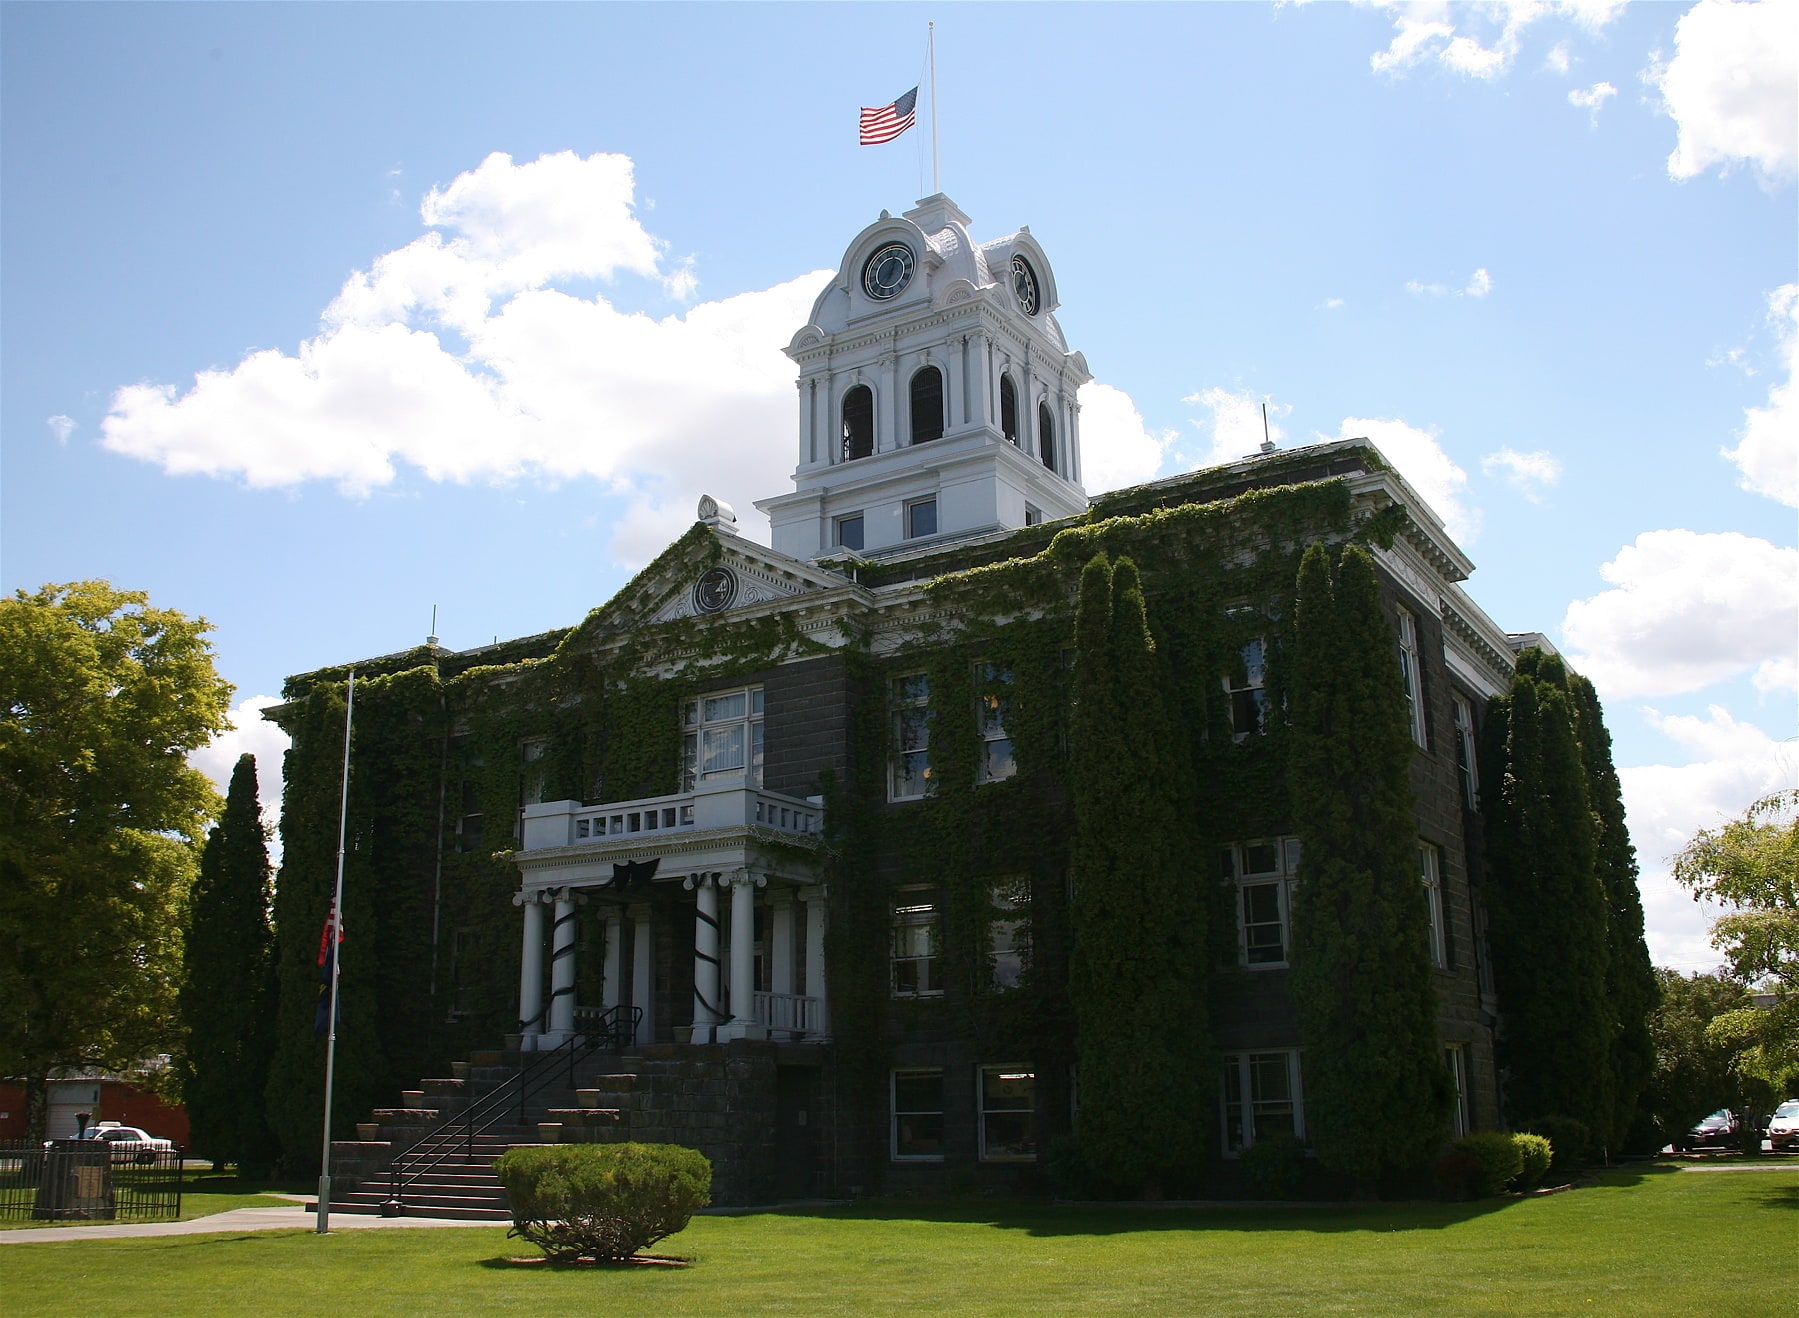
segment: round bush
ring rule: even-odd
[[[1245,1185],[1254,1197],[1265,1199],[1289,1199],[1298,1188],[1304,1172],[1304,1153],[1302,1144],[1294,1135],[1279,1134],[1260,1139],[1242,1154],[1241,1163]]]
[[[1519,1130],[1543,1136],[1550,1141],[1552,1148],[1552,1171],[1563,1172],[1583,1162],[1590,1152],[1591,1132],[1584,1123],[1572,1118],[1550,1115],[1536,1118],[1520,1124]]]
[[[496,1161],[493,1172],[505,1188],[515,1224],[510,1234],[526,1239],[558,1262],[586,1258],[603,1262],[618,1261],[686,1227],[694,1211],[710,1203],[712,1165],[700,1152],[677,1145],[627,1143],[536,1146],[512,1149]]]
[[[1512,1141],[1520,1156],[1522,1168],[1515,1182],[1515,1188],[1522,1190],[1532,1189],[1539,1185],[1551,1167],[1553,1160],[1553,1151],[1551,1141],[1543,1136],[1528,1132],[1519,1132],[1512,1135]]]
[[[1480,1131],[1468,1135],[1456,1141],[1453,1147],[1454,1152],[1470,1155],[1480,1163],[1480,1171],[1476,1184],[1476,1193],[1480,1198],[1498,1194],[1523,1171],[1523,1157],[1508,1133],[1492,1131]]]

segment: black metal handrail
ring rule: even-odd
[[[457,1119],[439,1125],[389,1164],[389,1196],[382,1209],[391,1216],[403,1212],[405,1187],[425,1173],[443,1165],[458,1153],[472,1158],[475,1140],[501,1124],[517,1101],[515,1123],[523,1125],[530,1098],[543,1090],[564,1067],[568,1088],[574,1088],[576,1062],[604,1048],[615,1050],[630,1045],[642,1016],[642,1008],[619,1006],[600,1013],[592,1028],[575,1034],[554,1050],[536,1055],[529,1064],[521,1053],[519,1070],[462,1112]]]

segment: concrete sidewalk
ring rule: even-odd
[[[243,1208],[184,1221],[133,1223],[116,1222],[0,1231],[0,1245],[34,1243],[303,1229],[311,1232],[316,1226],[314,1214],[297,1203],[278,1207]],[[476,1222],[427,1217],[387,1217],[333,1211],[329,1219],[330,1233],[351,1229],[391,1228],[505,1227],[506,1223]]]

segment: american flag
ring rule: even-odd
[[[916,116],[917,89],[916,85],[889,105],[876,108],[862,107],[860,117],[860,145],[881,144],[892,140],[914,124]]]

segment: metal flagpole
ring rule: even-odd
[[[933,181],[932,190],[934,195],[941,191],[939,178],[938,155],[938,105],[935,75],[934,48],[934,21],[928,24],[928,44],[929,76],[931,95],[931,115],[933,170]]]
[[[355,675],[352,668],[348,676],[342,782],[340,798],[340,827],[334,895],[330,913],[330,925],[327,944],[331,957],[332,971],[328,1004],[328,1035],[325,1083],[321,1173],[319,1182],[316,1233],[328,1233],[331,1186],[330,1162],[332,1106],[339,983],[341,972],[341,930],[347,824],[347,806]]]

